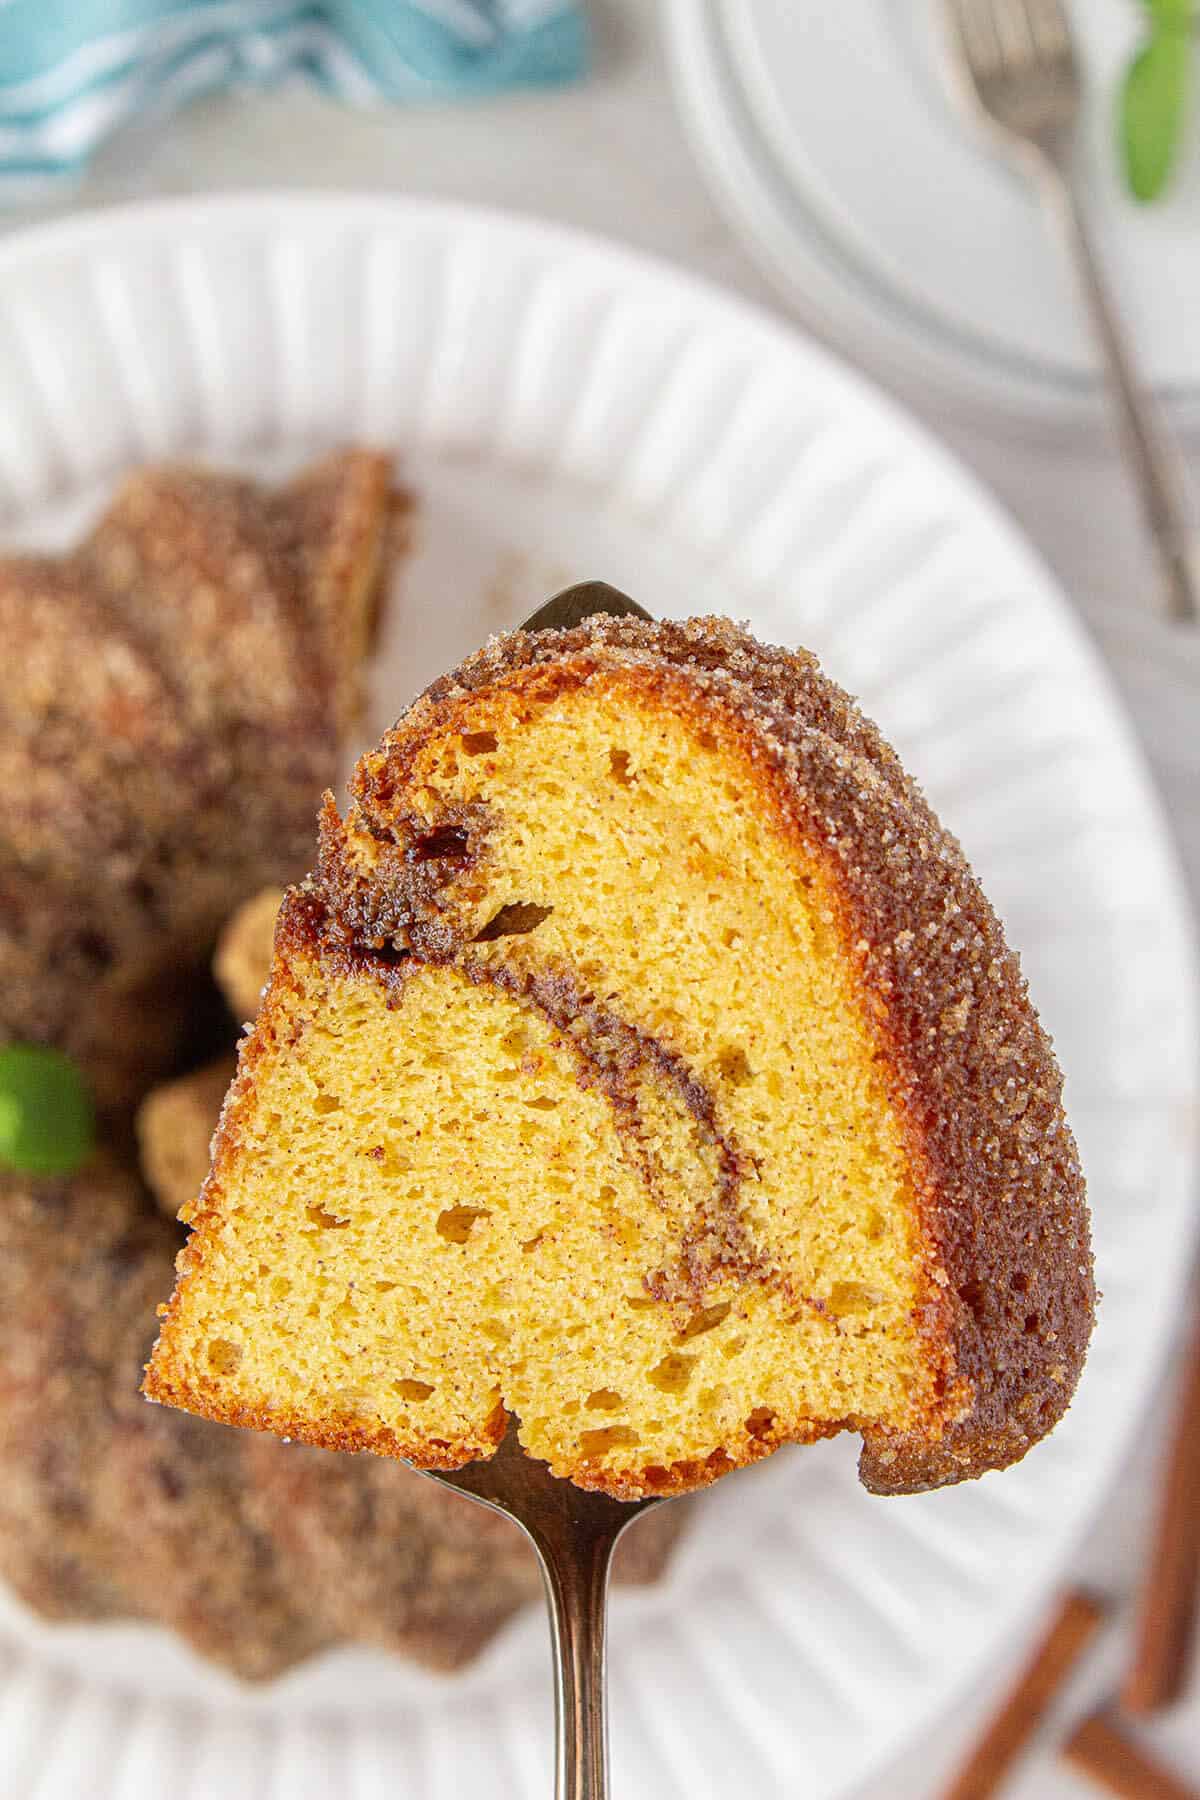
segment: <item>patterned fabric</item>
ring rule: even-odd
[[[343,99],[361,103],[439,99],[492,92],[511,86],[555,84],[579,77],[587,66],[588,44],[584,15],[575,0],[0,0],[0,202],[27,201],[41,188],[81,174],[93,149],[128,118],[165,115],[191,98],[225,88],[304,79]]]

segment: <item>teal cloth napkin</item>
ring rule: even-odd
[[[0,0],[0,202],[15,202],[81,174],[96,146],[133,116],[164,115],[191,98],[231,86],[261,86],[289,79],[305,79],[346,100],[368,103],[450,98],[495,92],[507,87],[556,84],[581,76],[588,63],[588,38],[582,7],[573,0]]]

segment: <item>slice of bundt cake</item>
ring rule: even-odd
[[[764,648],[724,620],[665,625],[597,619],[577,629],[502,638],[428,691],[358,768],[345,820],[326,802],[317,875],[284,903],[270,985],[229,1096],[146,1384],[149,1395],[226,1421],[448,1468],[491,1453],[515,1413],[525,1447],[559,1474],[623,1497],[693,1488],[788,1441],[859,1430],[864,1482],[878,1492],[922,1490],[1013,1462],[1067,1407],[1090,1335],[1094,1293],[1082,1181],[1051,1051],[999,926],[962,856],[876,731],[806,655]]]

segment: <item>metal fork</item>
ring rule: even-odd
[[[556,1748],[555,1789],[558,1800],[607,1800],[606,1641],[607,1589],[612,1556],[621,1533],[639,1514],[665,1501],[655,1498],[627,1504],[553,1477],[545,1465],[523,1455],[514,1424],[494,1457],[448,1472],[420,1472],[513,1519],[531,1541],[538,1556],[548,1600],[555,1675]],[[523,621],[521,630],[568,629],[596,613],[650,619],[650,615],[629,597],[604,582],[592,581],[565,588]]]
[[[1073,152],[1082,91],[1079,67],[1062,0],[945,0],[956,85],[968,109],[1005,151],[1026,169],[1060,222],[1105,361],[1120,430],[1161,568],[1165,615],[1175,622],[1196,622],[1200,590],[1200,552],[1186,518],[1186,486],[1182,462],[1137,373],[1133,355],[1095,251],[1075,171]]]

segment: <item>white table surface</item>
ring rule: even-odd
[[[677,119],[652,7],[643,0],[593,0],[601,53],[596,76],[580,89],[453,107],[362,114],[346,111],[306,92],[213,98],[167,126],[128,132],[102,154],[82,191],[36,213],[0,215],[0,230],[59,211],[152,196],[260,186],[338,186],[435,195],[518,209],[593,229],[675,260],[771,308],[780,305],[706,192]],[[1200,895],[1200,631],[1189,636],[1158,623],[1152,608],[1152,573],[1121,466],[1110,443],[1032,442],[976,419],[933,411],[926,395],[899,389],[900,397],[932,426],[1000,497],[1053,566],[1106,655],[1137,724],[1170,815],[1194,896]],[[1118,1605],[1130,1592],[1145,1532],[1153,1457],[1162,1434],[1152,1428],[1103,1510],[1076,1572]],[[922,1800],[935,1795],[1014,1667],[1010,1658],[958,1716],[862,1793],[858,1800]],[[1200,1682],[1193,1681],[1190,1697],[1146,1733],[1157,1752],[1200,1786]],[[1080,1800],[1096,1790],[1062,1770],[1048,1745],[1033,1752],[1009,1786],[1013,1800]],[[1100,1702],[1114,1686],[1123,1651],[1119,1626],[1089,1660],[1058,1711],[1073,1716]],[[1192,446],[1192,472],[1200,477],[1200,443]]]

